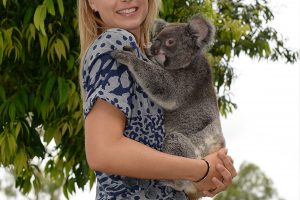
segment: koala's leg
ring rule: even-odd
[[[189,138],[188,138],[182,134],[177,132],[173,132],[169,133],[166,133],[166,135],[163,146],[163,152],[174,155],[186,157],[191,158],[196,158],[196,154],[195,153],[196,149],[194,145],[192,143]],[[189,195],[189,197],[193,197],[191,200],[195,200],[199,198],[200,196],[195,186],[191,181],[181,180],[174,180],[172,181],[165,181],[163,182],[164,184],[173,188],[179,191],[183,191]]]
[[[167,70],[163,69],[162,67],[151,62],[152,61],[146,62],[137,58],[135,54],[129,51],[116,50],[111,53],[112,57],[116,59],[120,63],[126,65],[131,73],[135,79],[144,90],[148,94],[150,98],[163,108],[167,110],[175,110],[179,106],[174,97],[176,85],[176,80],[172,80],[174,79]]]
[[[216,119],[211,121],[206,127],[199,131],[193,134],[190,134],[189,137],[190,139],[196,147],[197,148],[196,155],[197,158],[201,158],[204,157],[209,154],[215,152],[224,147],[225,147],[225,140],[223,135],[219,118]]]
[[[163,146],[163,152],[174,155],[186,157],[191,158],[196,158],[196,148],[189,138],[180,133],[174,132],[170,132],[172,133],[166,133]]]

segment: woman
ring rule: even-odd
[[[145,59],[143,48],[148,44],[150,26],[157,14],[157,0],[79,0],[79,20],[81,47],[82,81],[85,124],[85,144],[87,159],[90,167],[96,171],[97,181],[97,200],[116,199],[175,199],[182,200],[187,198],[183,192],[175,190],[162,184],[159,180],[174,180],[178,179],[194,181],[198,189],[206,196],[213,196],[226,189],[236,174],[232,159],[227,155],[227,150],[223,149],[205,157],[205,161],[175,156],[160,152],[165,132],[163,124],[163,110],[144,93],[142,88],[136,83],[125,66],[116,62],[110,55],[113,50],[122,48],[129,45],[133,48],[140,59]]]

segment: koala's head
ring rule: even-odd
[[[162,66],[167,69],[178,69],[187,67],[193,60],[196,55],[201,52],[202,49],[212,42],[214,31],[212,26],[203,16],[196,15],[190,19],[188,23],[175,24],[171,23],[169,24],[162,20],[158,20],[155,25],[154,32],[154,39],[150,50],[152,55],[157,62]]]

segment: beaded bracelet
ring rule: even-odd
[[[208,174],[210,169],[210,165],[208,161],[202,158],[201,160],[205,161],[205,162],[207,166],[207,170],[203,177],[196,181],[195,182],[197,183],[201,181],[206,178]]]

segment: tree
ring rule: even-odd
[[[40,183],[41,181],[41,186],[38,191],[32,190],[31,190],[29,194],[25,194],[25,195],[21,194],[15,187],[15,182],[13,174],[8,170],[6,170],[0,169],[1,176],[0,185],[0,197],[4,194],[6,198],[4,199],[21,199],[19,198],[30,200],[45,200],[43,199],[57,200],[61,199],[62,187],[55,182],[52,181],[49,176],[45,176],[42,172],[39,173]]]
[[[0,5],[0,62],[1,66],[0,71],[0,148],[1,155],[0,160],[1,166],[13,168],[16,179],[16,186],[24,193],[28,193],[33,187],[37,192],[41,186],[39,173],[42,171],[59,185],[64,185],[64,192],[65,196],[75,191],[75,183],[81,188],[89,181],[92,185],[96,177],[88,166],[85,158],[82,110],[78,84],[78,68],[79,42],[76,9],[76,1],[70,0],[47,0],[39,1],[31,0],[27,1],[9,0],[3,0]],[[44,165],[37,165],[33,160],[45,160]],[[55,146],[53,151],[46,151],[50,144]]]
[[[86,183],[94,184],[95,175],[89,168],[85,157],[82,108],[79,92],[78,78],[79,66],[78,58],[79,49],[78,25],[75,0],[30,0],[26,1],[14,0],[1,0],[0,5],[0,165],[12,170],[16,179],[16,185],[23,193],[27,193],[33,188],[38,192],[41,188],[41,174],[48,176],[58,185],[63,185],[63,191],[65,195],[75,192],[75,185],[82,189]],[[213,68],[215,84],[218,91],[220,111],[224,115],[232,111],[236,106],[231,100],[229,95],[231,82],[235,74],[233,69],[230,65],[231,60],[242,53],[252,58],[271,59],[275,61],[282,58],[291,63],[295,62],[299,54],[291,51],[284,46],[283,40],[275,30],[266,24],[274,17],[267,5],[267,0],[257,0],[252,4],[246,4],[239,0],[189,0],[185,1],[177,0],[163,0],[164,6],[160,16],[171,22],[182,22],[192,15],[200,12],[210,18],[216,27],[216,40],[214,45],[211,49],[209,58]]]
[[[232,185],[224,192],[220,193],[219,195],[214,198],[214,200],[284,200],[279,197],[276,190],[273,186],[272,180],[264,173],[260,170],[258,166],[248,163],[243,163],[240,167],[239,172],[237,176],[234,180]]]

